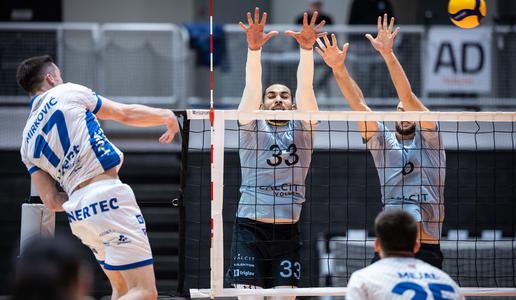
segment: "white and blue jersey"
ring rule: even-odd
[[[363,269],[357,271],[353,273],[348,283],[346,300],[388,300],[417,299],[440,300],[444,299],[455,300],[463,300],[464,296],[459,287],[450,276],[441,270],[422,261],[414,258],[398,257],[391,257],[382,259]]]
[[[310,165],[313,146],[312,125],[304,121],[289,121],[286,126],[274,126],[263,120],[257,120],[240,126],[240,139],[239,152],[241,165],[242,181],[240,189],[241,195],[239,203],[237,217],[258,220],[263,219],[299,221],[302,205],[305,200],[305,181]]]
[[[400,141],[396,138],[396,133],[389,130],[382,123],[378,122],[378,131],[367,143],[367,148],[372,154],[378,173],[381,187],[382,199],[385,209],[402,209],[410,213],[418,222],[422,222],[424,231],[436,240],[440,240],[442,223],[444,219],[444,192],[446,165],[446,158],[442,140],[438,128],[434,130],[428,130],[417,128],[413,140]]]
[[[24,129],[21,150],[22,159],[31,174],[41,169],[51,175],[69,195],[79,184],[100,174],[114,167],[120,167],[123,157],[122,152],[112,144],[108,140],[100,126],[95,115],[102,105],[102,100],[91,90],[83,86],[71,83],[65,83],[57,86],[33,98],[31,104],[31,111],[26,125]]]

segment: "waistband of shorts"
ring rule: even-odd
[[[104,179],[91,183],[84,187],[76,190],[69,196],[71,197],[75,197],[80,196],[93,190],[101,186],[108,185],[118,185],[123,183],[118,179],[113,179],[109,178],[111,179]]]
[[[441,249],[440,244],[435,244],[421,243],[420,249],[429,250],[439,250]]]
[[[258,221],[253,219],[237,217],[235,220],[236,225],[237,224],[241,224],[245,225],[245,224],[272,228],[273,227],[280,228],[284,228],[286,229],[290,227],[294,227],[297,228],[298,224],[297,222],[291,224],[289,223],[267,223]]]

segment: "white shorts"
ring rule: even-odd
[[[135,199],[134,193],[130,187],[117,179],[110,179],[95,182],[72,193],[67,202],[63,204],[73,233],[87,246],[91,249],[99,263],[107,270],[127,270],[153,264],[152,254],[147,235],[144,219]]]

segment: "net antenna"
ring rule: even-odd
[[[210,287],[206,289],[190,289],[191,298],[220,297],[257,296],[345,296],[348,288],[342,287],[316,287],[304,288],[250,289],[224,288],[224,262],[223,249],[224,245],[223,234],[223,222],[222,213],[224,177],[224,148],[229,146],[224,142],[225,130],[232,130],[230,125],[226,126],[225,121],[237,121],[241,119],[290,120],[316,120],[324,122],[341,122],[366,120],[370,121],[387,122],[409,120],[417,122],[426,121],[434,121],[447,122],[452,124],[467,123],[498,122],[502,125],[502,134],[507,128],[507,124],[512,122],[512,129],[516,120],[516,112],[376,112],[320,111],[316,112],[302,111],[269,111],[241,112],[233,110],[214,110],[212,107],[209,111],[189,110],[187,114],[189,120],[211,120],[211,136],[212,140],[210,148],[211,164],[211,210]],[[460,287],[466,296],[516,296],[516,287],[480,287]],[[461,133],[460,129],[451,130],[449,126],[441,132],[456,135]],[[514,138],[514,129],[506,132],[511,134],[511,141],[505,141],[509,144]],[[229,137],[227,142],[231,143]]]
[[[210,149],[211,171],[210,193],[211,211],[211,218],[210,223],[211,227],[210,260],[210,269],[211,287],[209,295],[212,298],[222,293],[223,289],[224,277],[223,230],[222,203],[223,191],[223,184],[222,180],[223,176],[224,158],[224,118],[220,118],[215,112],[214,107],[214,77],[213,16],[213,10],[214,0],[210,0],[210,96],[210,107],[209,114],[211,141]],[[215,148],[213,143],[216,141],[223,146]]]

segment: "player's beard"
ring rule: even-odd
[[[399,122],[396,122],[396,130],[400,135],[405,136],[409,136],[415,133],[416,129],[416,124],[414,123],[408,128],[404,129],[401,127]]]

